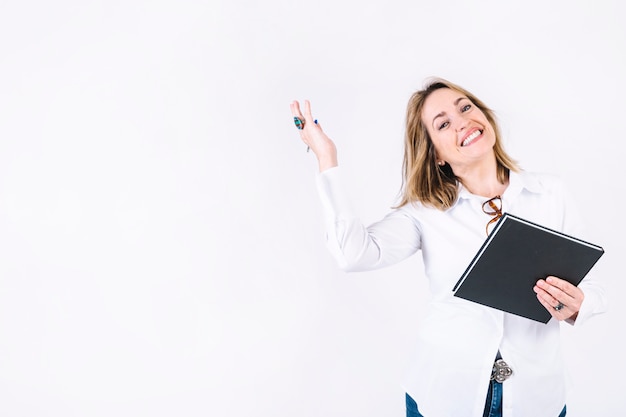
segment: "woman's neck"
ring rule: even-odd
[[[470,193],[487,198],[492,198],[496,196],[502,196],[508,186],[508,181],[504,184],[499,182],[496,176],[495,181],[489,183],[486,181],[474,184],[475,183],[468,183],[462,180],[461,182],[463,185]]]
[[[508,186],[508,179],[503,183],[499,182],[498,175],[497,165],[494,160],[494,163],[485,165],[468,170],[461,175],[457,175],[461,183],[470,193],[488,198],[491,198],[497,195],[502,195]]]

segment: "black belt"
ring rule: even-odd
[[[499,383],[503,382],[510,377],[513,373],[512,368],[503,360],[501,355],[499,351],[498,352],[492,370],[490,380],[494,380]]]

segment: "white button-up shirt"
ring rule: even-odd
[[[421,250],[425,272],[432,295],[430,305],[418,331],[418,340],[404,386],[407,392],[417,403],[421,413],[427,417],[482,417],[494,359],[498,349],[515,373],[504,382],[503,417],[557,417],[565,404],[565,377],[560,346],[559,323],[555,318],[544,324],[494,309],[453,296],[452,289],[486,238],[485,226],[491,217],[482,211],[482,205],[486,198],[472,194],[460,184],[458,200],[449,210],[443,211],[418,204],[410,204],[392,211],[381,220],[366,227],[354,213],[344,191],[339,167],[334,167],[317,175],[317,185],[325,215],[328,247],[344,271],[361,271],[381,268],[401,261]],[[502,210],[558,231],[583,239],[580,219],[571,205],[562,182],[553,175],[511,172],[508,187],[502,196]],[[579,325],[593,315],[604,312],[606,305],[604,292],[589,272],[578,287],[586,294],[575,324]]]

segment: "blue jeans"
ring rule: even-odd
[[[486,400],[483,417],[502,417],[502,384],[491,380]],[[416,402],[406,393],[406,405],[407,417],[424,417],[419,411]],[[566,417],[566,408],[565,405],[558,417]]]

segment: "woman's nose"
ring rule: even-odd
[[[462,117],[460,117],[455,121],[456,129],[457,131],[461,131],[465,129],[467,127],[467,123],[468,123],[466,119]]]

